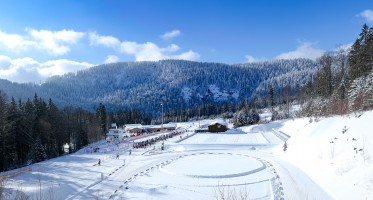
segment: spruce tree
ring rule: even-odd
[[[32,163],[35,163],[43,161],[47,159],[47,155],[44,147],[39,137],[38,137],[35,139],[30,152],[30,156],[29,156],[32,161]]]
[[[271,112],[273,112],[275,104],[274,95],[274,90],[272,85],[270,85],[268,93],[269,103],[270,108]]]
[[[373,63],[373,29],[368,27],[365,23],[364,25],[358,39],[355,41],[351,48],[351,50],[349,56],[349,60],[348,58],[350,68],[349,71],[349,78],[351,82],[356,79],[369,74],[372,69]]]
[[[96,114],[99,119],[100,123],[101,134],[104,135],[106,134],[107,130],[107,117],[106,110],[105,106],[101,103],[100,103],[98,108],[97,109]]]
[[[8,139],[9,135],[8,128],[7,115],[8,117],[8,106],[6,102],[6,97],[4,93],[0,90],[0,158],[1,156],[0,165],[0,171],[2,171],[6,170],[8,166],[9,152],[8,147],[9,149]]]
[[[317,92],[319,96],[326,97],[330,97],[332,93],[333,89],[332,76],[331,65],[332,67],[332,57],[328,54],[324,54],[319,60],[320,67],[317,74],[316,84],[317,88]]]

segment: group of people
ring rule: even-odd
[[[175,136],[180,135],[180,139],[181,138],[183,137],[180,134],[184,133],[186,131],[175,131],[173,132],[161,135],[160,136],[149,139],[142,141],[137,142],[133,142],[133,148],[137,148],[135,149],[141,148],[145,148],[149,146],[153,145],[157,142],[162,141],[164,141]],[[91,150],[94,152],[98,151],[99,148],[97,147],[92,148],[91,146]],[[97,165],[101,166],[101,159],[99,159]],[[118,146],[121,141],[116,141],[116,145]],[[119,153],[116,154],[116,159],[119,159]],[[131,155],[131,149],[129,149],[129,155]],[[162,146],[162,151],[164,147],[165,146]],[[109,140],[108,143],[110,143]]]
[[[162,141],[164,141],[175,136],[179,135],[183,133],[183,131],[175,131],[170,133],[162,135],[158,137],[153,138],[142,141],[136,142],[133,143],[133,148],[137,148],[135,149],[141,148],[145,148],[154,144],[157,142]]]
[[[99,159],[97,165],[100,166],[101,164],[101,159]],[[116,159],[119,159],[119,153],[116,154]]]

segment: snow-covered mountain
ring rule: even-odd
[[[311,79],[316,72],[317,64],[313,61],[305,59],[297,59],[293,60],[280,60],[257,63],[252,63],[231,65],[219,63],[194,62],[179,60],[166,60],[155,62],[127,62],[107,64],[96,66],[78,73],[52,77],[40,85],[12,83],[4,80],[0,80],[0,89],[4,90],[8,95],[24,99],[33,97],[35,93],[44,99],[52,98],[55,103],[62,106],[80,106],[87,109],[94,109],[100,102],[110,109],[118,109],[135,108],[147,113],[158,114],[162,111],[160,102],[164,102],[164,109],[193,107],[204,103],[211,102],[238,101],[243,99],[250,98],[254,95],[261,95],[266,94],[269,84],[273,84],[275,89],[288,85],[292,87],[301,86]]]

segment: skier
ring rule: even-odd
[[[283,151],[286,151],[287,149],[287,145],[286,140],[283,146]]]
[[[99,158],[98,164],[100,167],[101,160]]]

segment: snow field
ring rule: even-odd
[[[373,141],[373,127],[371,124],[373,120],[373,111],[363,113],[359,118],[353,114],[346,116],[339,116],[317,119],[318,120],[306,118],[282,121],[282,126],[278,129],[292,136],[288,143],[288,151],[284,153],[278,150],[279,156],[283,159],[294,164],[305,172],[319,185],[335,199],[373,199],[373,148],[371,148]]]
[[[31,165],[32,171],[23,173],[10,179],[6,190],[10,194],[16,190],[21,190],[35,200],[40,194],[49,195],[51,190],[55,199],[182,199],[217,199],[216,194],[222,192],[247,193],[250,199],[373,199],[373,132],[371,124],[373,117],[373,110],[356,117],[354,115],[315,119],[306,118],[278,121],[230,130],[223,134],[216,133],[212,134],[187,132],[182,135],[182,139],[175,137],[165,141],[165,151],[160,150],[161,142],[147,149],[132,149],[132,155],[127,154],[131,143],[116,144],[103,142],[91,145],[94,147],[99,147],[100,151],[94,152],[88,147],[76,153]],[[204,120],[199,122],[179,123],[178,126],[192,130],[216,120]],[[287,141],[288,149],[284,152],[282,148],[283,142],[273,133],[279,130],[292,137]],[[102,159],[101,167],[97,165],[98,159]],[[116,153],[120,153],[120,159],[115,159]]]
[[[250,199],[271,199],[274,195],[280,199],[283,193],[281,188],[276,186],[276,179],[275,170],[266,162],[248,155],[219,152],[200,152],[194,153],[184,154],[170,160],[161,163],[156,170],[147,171],[145,174],[141,174],[135,178],[131,178],[128,183],[128,189],[122,187],[117,197],[139,199],[147,198],[150,196],[154,199],[164,199],[167,195],[167,198],[180,199],[213,199],[218,189],[227,188],[231,191],[243,192],[247,193]],[[277,194],[272,193],[277,190]]]

